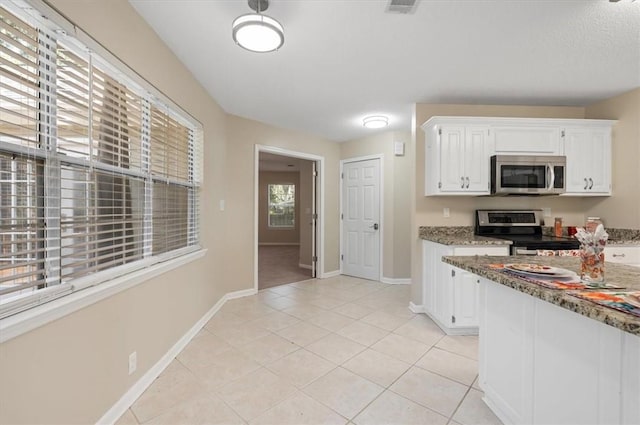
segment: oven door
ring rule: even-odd
[[[491,193],[495,195],[553,195],[565,193],[565,157],[551,156],[547,157],[543,156],[536,157],[526,156],[491,156]]]

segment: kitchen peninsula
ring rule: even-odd
[[[495,268],[495,264],[501,262],[542,264],[578,272],[580,265],[579,259],[570,257],[511,256],[507,257],[463,256],[444,256],[443,262],[473,275],[479,291],[480,367],[479,383],[485,394],[485,402],[505,424],[640,424],[640,317],[599,305],[573,296],[571,291],[546,288]],[[640,268],[607,262],[606,267],[607,282],[631,290],[640,290]]]

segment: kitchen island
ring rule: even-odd
[[[578,272],[580,265],[579,259],[570,257],[526,257],[446,256],[441,261],[475,275],[479,287],[480,371],[479,383],[485,394],[485,402],[505,424],[640,424],[640,317],[606,307],[572,296],[570,291],[547,288],[490,266],[499,263],[527,263],[542,264]],[[619,264],[607,263],[605,275],[608,282],[633,290],[640,290],[640,269]]]

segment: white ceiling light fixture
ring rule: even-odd
[[[364,127],[372,129],[377,129],[385,127],[388,125],[388,119],[386,116],[378,115],[368,116],[363,119],[363,123]]]
[[[248,0],[248,6],[257,13],[247,14],[240,16],[233,21],[232,28],[232,35],[233,39],[237,44],[245,49],[253,52],[264,53],[274,51],[280,48],[284,42],[284,30],[282,25],[276,20],[260,13],[268,9],[269,4],[269,0]]]

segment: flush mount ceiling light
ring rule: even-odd
[[[388,124],[388,118],[385,116],[378,115],[374,116],[370,116],[366,117],[363,119],[363,123],[364,127],[372,129],[376,129],[386,127]]]
[[[282,25],[276,20],[260,13],[267,9],[269,5],[269,0],[248,0],[248,4],[256,13],[242,15],[235,19],[232,25],[232,36],[234,41],[240,46],[247,50],[260,53],[269,52],[279,49],[284,44],[284,30]]]

